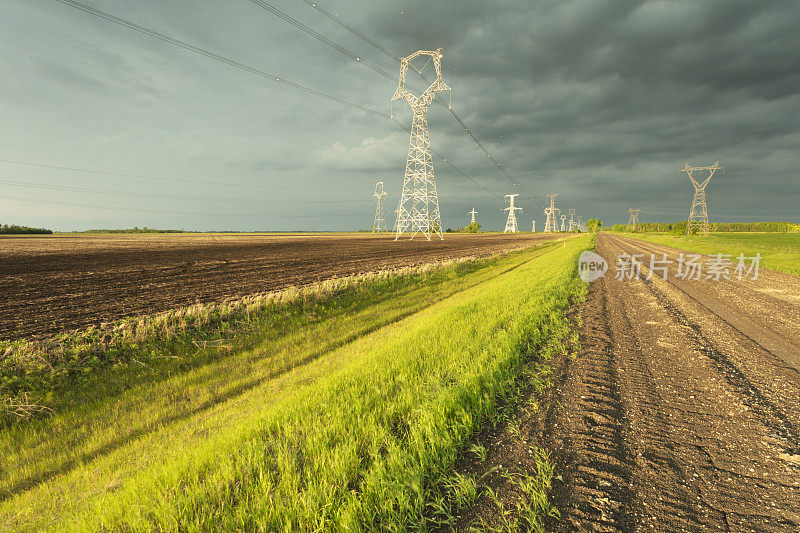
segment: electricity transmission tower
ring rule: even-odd
[[[575,228],[575,223],[574,218],[576,209],[572,208],[573,209],[569,209],[569,232],[573,232]]]
[[[689,234],[696,228],[701,234],[709,234],[709,225],[705,190],[712,177],[717,170],[721,169],[724,175],[724,167],[719,167],[719,160],[712,165],[703,167],[692,167],[685,163],[685,168],[680,172],[686,172],[693,185],[695,190],[692,204],[688,220],[686,233]],[[697,172],[701,174],[706,171],[709,173],[707,178],[701,182],[693,176],[692,172]]]
[[[629,216],[628,229],[635,232],[637,230],[639,213],[642,211],[638,208],[634,209],[629,207]]]
[[[471,224],[475,224],[476,222],[476,216],[478,213],[474,208],[469,212],[467,213],[471,214]]]
[[[387,193],[383,189],[383,181],[377,182],[373,196],[376,200],[376,209],[372,229],[372,233],[381,232],[385,231],[385,220],[382,202]]]
[[[550,198],[550,206],[545,208],[544,211],[546,215],[546,219],[544,232],[554,232],[558,231],[557,227],[556,216],[557,209],[555,206],[555,198],[558,194],[545,195]]]
[[[536,219],[532,220],[532,232],[533,232],[537,231],[535,229],[536,226],[535,225],[536,221],[534,220]]]
[[[586,230],[582,222],[582,216],[578,216],[578,220],[577,224],[581,231],[585,232]]]
[[[514,198],[519,194],[511,194],[504,196],[509,199],[509,207],[505,208],[509,212],[505,228],[504,233],[517,233],[517,227],[516,210],[522,211],[522,207],[514,207]]]
[[[566,231],[566,221],[567,215],[562,214],[560,215],[561,221],[560,231],[562,232]]]
[[[406,231],[410,232],[412,240],[417,233],[422,233],[429,240],[434,233],[443,239],[437,189],[434,175],[434,171],[427,120],[427,112],[436,94],[450,89],[442,80],[441,69],[442,49],[431,51],[420,50],[406,57],[400,58],[401,66],[398,87],[391,100],[406,99],[413,112],[412,126],[399,210],[395,241]],[[409,66],[421,74],[427,63],[419,70],[411,61],[420,56],[428,56],[428,62],[433,62],[436,78],[422,94],[416,97],[405,88],[405,81]]]

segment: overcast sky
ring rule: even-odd
[[[686,219],[693,193],[682,164],[707,165],[719,160],[727,172],[713,178],[708,191],[711,221],[800,218],[800,2],[739,0],[663,1],[586,0],[451,0],[322,0],[320,4],[397,56],[442,47],[444,80],[452,89],[453,109],[523,187],[513,187],[443,107],[432,106],[428,117],[433,148],[485,187],[485,191],[437,159],[436,172],[444,228],[466,225],[468,211],[475,206],[484,229],[503,230],[504,195],[519,191],[524,229],[533,217],[543,229],[543,194],[558,193],[558,206],[611,224],[626,222],[628,207],[642,207],[641,221]],[[0,221],[64,230],[142,226],[199,230],[350,230],[370,227],[374,206],[371,196],[376,180],[385,181],[389,224],[399,198],[409,133],[388,119],[321,98],[154,39],[53,0],[0,0],[0,160],[109,172],[92,173],[0,162]],[[289,80],[384,113],[397,84],[313,38],[249,0],[81,0],[111,14]],[[398,63],[300,0],[271,0],[270,4],[388,72],[399,73]],[[395,101],[394,114],[409,127],[408,105]]]

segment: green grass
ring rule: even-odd
[[[89,402],[76,397],[51,417],[9,426],[0,432],[0,489],[7,497],[0,507],[0,521],[7,529],[240,530],[354,530],[373,529],[402,530],[419,526],[431,489],[443,476],[471,435],[494,410],[526,358],[534,356],[538,347],[567,327],[561,311],[579,290],[574,274],[577,256],[590,242],[584,237],[541,250],[512,254],[445,280],[362,294],[364,300],[345,311],[346,305],[277,325],[256,343],[251,330],[249,343],[190,365],[153,369],[157,375],[134,386],[133,375],[110,366],[95,375],[115,378],[114,394],[96,394],[100,384],[94,377],[82,385]],[[468,499],[471,489],[466,484],[458,492]]]
[[[19,413],[7,407],[25,401],[41,409],[28,414],[42,416],[79,403],[84,405],[123,392],[128,388],[161,380],[174,374],[262,344],[261,352],[268,353],[324,338],[315,351],[307,352],[311,357],[414,312],[516,265],[523,260],[518,254],[509,254],[498,268],[498,259],[467,261],[427,271],[427,267],[402,269],[400,274],[387,273],[365,278],[347,278],[302,290],[290,289],[275,296],[229,304],[199,306],[141,320],[137,318],[122,320],[103,331],[93,328],[67,334],[44,345],[25,341],[0,342],[0,355],[13,348],[13,354],[0,358],[0,426],[17,421]]]
[[[743,252],[746,257],[752,257],[759,253],[762,257],[760,266],[794,275],[800,275],[800,234],[790,233],[713,233],[706,236],[692,235],[670,235],[651,233],[625,233],[625,235],[647,241],[701,254],[712,255],[720,253],[731,255],[734,259]]]
[[[459,516],[484,495],[495,509],[494,518],[487,521],[485,517],[473,517],[470,523],[458,526],[468,531],[527,531],[544,532],[546,517],[558,518],[561,514],[548,500],[554,474],[554,467],[546,450],[528,440],[528,436],[523,430],[520,409],[529,409],[531,414],[539,409],[538,399],[543,390],[551,386],[553,369],[550,362],[557,353],[563,354],[572,353],[579,341],[578,333],[562,322],[548,337],[546,343],[539,345],[526,356],[514,383],[508,383],[503,389],[501,405],[484,421],[484,427],[491,425],[495,435],[502,441],[506,435],[513,437],[516,445],[524,445],[534,460],[534,466],[521,464],[495,464],[490,468],[468,474],[453,470],[438,483],[429,498],[426,525],[432,526],[438,531],[451,529],[458,524]],[[488,459],[486,446],[476,443],[463,448],[458,455],[475,457],[482,464]],[[503,480],[502,487],[485,483],[486,476],[497,472]],[[573,295],[573,304],[584,300],[588,288],[584,283]],[[497,497],[496,490],[506,493],[502,500]]]
[[[99,368],[88,366],[80,358],[67,357],[62,366],[52,362],[56,369],[65,367],[74,371],[42,375],[24,365],[21,380],[30,387],[54,391],[49,405],[57,414],[49,419],[17,423],[0,433],[0,456],[4,457],[0,471],[0,492],[15,492],[15,487],[66,469],[75,457],[91,458],[132,438],[146,434],[163,425],[192,416],[326,353],[350,341],[420,310],[462,290],[495,277],[527,260],[527,255],[516,253],[500,259],[460,264],[426,274],[388,278],[355,286],[326,298],[303,298],[267,306],[258,313],[234,315],[227,320],[207,322],[211,329],[191,330],[164,338],[151,334],[142,342],[125,343],[118,349],[105,354],[109,364]],[[70,437],[39,442],[41,434],[52,432],[54,426]],[[16,365],[4,367],[5,375],[16,369]],[[242,350],[241,346],[257,346],[256,350]]]

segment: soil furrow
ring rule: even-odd
[[[535,234],[497,235],[448,235],[444,241],[409,240],[397,241],[386,235],[189,235],[98,236],[55,236],[0,239],[0,339],[38,338],[129,316],[146,315],[196,303],[207,303],[316,282],[331,278],[469,256],[489,256],[505,250],[534,245],[553,239],[554,235]]]
[[[550,406],[556,413],[548,416],[554,438],[552,448],[565,480],[551,492],[564,517],[552,529],[567,531],[709,530],[732,531],[783,531],[800,529],[800,456],[797,452],[797,404],[774,402],[775,391],[784,391],[790,399],[800,390],[788,367],[713,311],[719,303],[707,295],[715,293],[714,281],[698,281],[699,287],[674,287],[672,282],[646,278],[647,271],[631,280],[615,279],[613,266],[605,278],[592,283],[586,303],[582,306],[581,349],[559,386],[558,401]],[[642,249],[614,236],[600,235],[596,250],[612,264],[621,253],[638,253]],[[737,305],[734,312],[761,320],[763,306]],[[770,343],[784,349],[793,342],[764,327],[758,335],[773,335]],[[790,314],[780,328],[796,328]],[[770,394],[762,394],[762,384],[770,381]]]
[[[624,444],[623,434],[625,422],[614,361],[614,340],[608,320],[606,295],[602,281],[596,286],[592,287],[583,308],[582,318],[590,334],[581,336],[581,350],[576,360],[568,365],[567,390],[561,390],[554,405],[560,405],[559,413],[549,419],[553,428],[554,458],[557,468],[561,473],[561,482],[554,485],[555,503],[563,515],[556,529],[566,531],[586,530],[603,531],[629,530],[633,525],[628,507],[631,501],[629,453]]]
[[[687,333],[700,348],[702,354],[715,362],[719,371],[738,392],[751,408],[757,412],[783,440],[789,444],[787,452],[793,455],[800,454],[800,431],[784,412],[781,408],[772,403],[730,359],[716,348],[713,342],[703,335],[699,326],[690,322],[685,315],[675,308],[665,295],[656,288],[653,283],[645,281],[646,285],[663,306],[674,316],[676,322],[689,328]]]

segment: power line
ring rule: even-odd
[[[320,91],[296,83],[220,55],[197,46],[174,38],[103,11],[73,0],[56,0],[61,3],[80,10],[98,17],[187,50],[191,51],[232,66],[318,96],[358,109],[363,110],[378,116],[393,119],[389,115]],[[120,175],[128,177],[141,177],[147,179],[154,179],[147,176],[102,172],[98,172],[111,175]],[[448,162],[450,166],[463,176],[468,177],[464,172]],[[185,180],[171,179],[175,181],[199,182],[195,180]],[[479,186],[484,190],[497,197],[482,185]],[[76,169],[64,168],[68,170],[76,170],[88,172],[96,172]],[[471,182],[478,183],[474,178],[469,178]],[[410,130],[401,125],[406,132]],[[13,161],[4,161],[18,163]]]
[[[399,58],[386,49],[381,45],[367,36],[362,32],[345,21],[333,13],[321,6],[315,0],[301,0],[321,13],[334,22],[343,27],[369,44],[373,47],[395,60],[399,60]]]
[[[365,60],[360,56],[271,5],[263,0],[250,0],[255,4],[259,6],[346,56],[363,64],[377,73],[394,81],[396,76]],[[351,25],[344,21],[339,17],[312,0],[302,0],[306,3],[394,60],[401,61],[399,57],[392,53]],[[493,193],[463,171],[451,163],[447,162],[446,157],[434,152],[440,156],[442,160],[463,176],[493,196],[500,198],[500,195]],[[466,127],[461,119],[450,109],[454,117],[465,129],[470,136],[489,158],[495,159]],[[503,169],[499,162],[496,163],[512,183],[515,183],[509,174]],[[392,116],[391,118],[406,131],[410,131]],[[417,71],[423,81],[428,81]],[[444,107],[449,108],[444,102],[440,102]]]
[[[453,110],[452,106],[445,103],[441,96],[437,95],[436,99],[442,107],[448,110],[455,120],[459,123],[466,133],[488,158],[491,159],[498,171],[513,185],[521,189],[533,198],[533,194],[522,184],[521,180],[515,180],[514,178],[496,157],[493,156],[486,147],[474,134],[467,126],[458,114]],[[367,36],[362,32],[321,6],[315,0],[301,0],[309,5],[353,34],[387,55],[396,61],[400,61],[400,57],[392,53],[388,49]],[[250,0],[260,5],[267,3],[260,0]],[[422,80],[428,82],[419,70],[417,73]],[[381,74],[385,76],[386,72],[381,69]],[[334,49],[341,46],[333,44]],[[348,51],[345,55],[354,54]],[[271,8],[271,12],[278,11]],[[328,41],[333,42],[326,38]]]
[[[0,198],[26,202],[53,205],[74,206],[79,207],[118,211],[127,211],[166,214],[173,214],[199,216],[261,218],[301,218],[316,217],[320,218],[339,217],[360,217],[364,215],[360,214],[343,214],[321,215],[277,215],[255,214],[227,213],[191,212],[183,211],[161,210],[126,207],[105,206],[93,204],[25,198],[16,196],[0,195]]]
[[[415,27],[420,34],[421,36],[426,37],[425,33],[416,21],[412,20],[414,19],[409,16],[407,16],[407,18]],[[396,8],[401,9],[397,5],[396,3],[391,0],[388,1],[393,4]],[[406,15],[405,10],[401,10],[401,15]]]
[[[215,60],[289,86],[308,93],[354,108],[383,117],[390,118],[387,114],[361,105],[285,79],[252,66],[247,65],[192,44],[169,36],[151,29],[147,28],[74,0],[55,0],[61,3],[101,18],[176,46],[202,55]]]
[[[446,158],[446,156],[435,150],[431,149],[431,153],[439,158],[442,162],[450,167],[462,176],[480,188],[488,194],[496,198],[502,198],[502,196],[491,191],[464,171],[455,165]],[[410,129],[406,127],[396,119],[392,117],[392,121],[396,123],[401,128],[406,132],[410,132]]]
[[[718,211],[715,213],[719,216],[735,218],[745,218],[766,221],[770,218],[769,216],[755,215],[742,215],[741,213],[723,212]],[[642,212],[647,215],[682,216],[684,212],[678,211],[650,210],[643,209]],[[793,220],[800,220],[800,217],[794,216],[782,216],[778,218]]]
[[[324,35],[318,32],[266,2],[262,0],[251,0],[251,2],[259,6],[292,25],[330,47],[355,61],[360,63],[388,79],[394,80],[395,76],[382,68],[364,59],[343,46],[333,41]]]
[[[354,52],[339,44],[268,3],[262,0],[251,0],[251,2],[259,6],[342,54],[366,66],[385,78],[394,80],[395,76],[378,66],[365,60]],[[501,173],[511,184],[522,189],[529,194],[533,195],[520,184],[486,148],[475,136],[463,121],[441,97],[437,95],[436,98],[439,103],[452,114],[453,118],[461,125],[469,136],[492,162]],[[303,1],[386,55],[396,61],[401,61],[401,58],[391,52],[356,28],[321,6],[313,0],[301,0]],[[421,79],[427,83],[427,81],[420,71],[416,71]]]
[[[342,190],[342,187],[316,187],[294,186],[282,186],[259,184],[249,184],[204,180],[198,180],[185,178],[167,177],[159,177],[141,174],[122,173],[118,172],[55,165],[3,159],[0,159],[1,162],[29,166],[95,174],[109,175],[158,181],[168,181],[186,183],[244,187],[251,188],[280,189],[295,190],[293,189],[324,190]],[[353,187],[348,189],[357,190],[363,189]]]
[[[503,166],[500,161],[495,158],[475,136],[472,131],[468,128],[460,117],[452,110],[451,106],[445,104],[441,97],[437,97],[437,99],[441,105],[449,110],[453,117],[464,129],[469,136],[488,157],[495,164],[497,168],[511,184],[522,189],[528,194],[532,194],[523,187],[521,183],[516,183],[513,177]]]
[[[449,161],[442,155],[436,151],[432,149],[431,153],[439,157],[442,161],[464,177],[473,183],[477,185],[487,193],[491,195],[496,198],[501,198],[501,196],[489,190],[482,184],[477,181]]]
[[[83,187],[49,184],[36,183],[11,179],[0,179],[0,183],[5,183],[13,186],[49,190],[57,190],[75,192],[85,192],[108,195],[162,199],[190,200],[213,201],[220,201],[238,203],[256,203],[260,205],[269,204],[281,204],[286,202],[271,202],[258,199],[241,199],[224,197],[181,195],[153,194],[99,189]],[[370,200],[356,201],[322,200],[306,200],[306,202],[317,203],[328,203],[343,204],[366,203]],[[8,178],[8,176],[0,176],[3,178]]]

